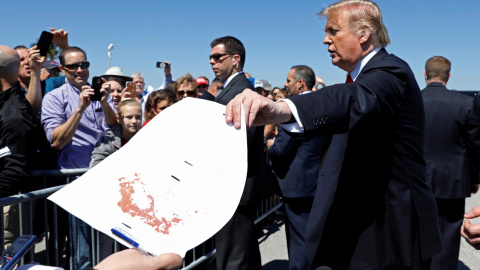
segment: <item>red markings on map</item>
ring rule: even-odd
[[[156,215],[154,198],[145,190],[145,184],[141,181],[138,173],[135,173],[135,178],[129,181],[124,177],[118,178],[121,196],[121,200],[117,204],[123,212],[129,214],[133,217],[139,217],[146,224],[154,228],[158,232],[168,235],[171,226],[179,223],[182,221],[175,212],[173,213],[171,218],[161,217],[157,217]],[[140,207],[136,201],[134,196],[135,192],[141,192],[138,187],[142,188],[148,206],[145,208]]]

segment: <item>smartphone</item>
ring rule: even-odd
[[[129,82],[126,82],[127,91],[131,93],[131,98],[135,98],[136,93],[135,86],[134,82],[133,82],[127,81]]]
[[[38,41],[37,46],[37,47],[40,51],[40,56],[46,56],[53,39],[54,35],[51,32],[43,31]]]
[[[91,101],[100,101],[102,96],[102,93],[100,92],[101,86],[102,88],[103,81],[101,77],[97,77],[97,76],[92,78],[92,87],[94,90],[94,96],[93,94],[90,98]]]
[[[32,248],[36,241],[36,236],[32,235],[21,235],[14,241],[12,245],[3,252],[2,257],[0,269],[13,269],[15,265],[19,262],[28,251]]]
[[[168,64],[164,62],[157,62],[156,67],[159,68],[165,69],[165,68]]]

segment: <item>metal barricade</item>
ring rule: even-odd
[[[41,243],[37,243],[34,249],[31,249],[28,254],[28,259],[47,265],[61,266],[62,258],[65,265],[72,265],[72,258],[67,254],[72,254],[73,249],[70,245],[65,252],[59,252],[60,247],[58,243],[65,243],[66,239],[59,239],[58,212],[57,206],[53,203],[47,202],[46,198],[73,180],[71,178],[85,173],[89,169],[64,169],[60,170],[53,170],[35,171],[30,175],[35,178],[42,178],[45,188],[4,198],[0,198],[0,206],[3,211],[5,207],[14,207],[18,205],[19,235],[28,234],[34,234],[34,226],[43,226],[44,229],[41,235],[36,235]],[[216,253],[213,238],[211,238],[198,246],[187,252],[182,269],[192,269],[211,259]],[[257,209],[257,218],[255,223],[257,223],[272,213],[282,205],[281,198],[276,195],[272,195],[262,200],[261,204]],[[98,240],[99,232],[92,228],[92,256],[94,265],[99,263],[99,242]],[[54,176],[65,177],[65,184],[52,187],[47,187],[47,178]],[[43,213],[42,224],[34,224],[35,213]],[[0,238],[2,253],[5,246],[4,234],[2,234]],[[4,217],[0,221],[0,227],[5,231]],[[116,242],[114,252],[119,249],[120,244]]]

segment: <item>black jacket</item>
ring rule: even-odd
[[[256,127],[253,127],[247,130],[248,163],[247,177],[245,186],[240,203],[240,205],[256,205],[260,198],[260,192],[262,180],[264,179],[266,172],[266,160],[264,151],[263,136],[264,126],[260,126]],[[221,104],[225,105],[237,95],[247,88],[254,89],[253,85],[246,77],[243,72],[233,78],[220,93],[218,93],[214,101]]]
[[[0,135],[1,143],[0,148],[9,147],[11,154],[0,158],[0,197],[10,196],[18,193],[32,190],[38,188],[35,184],[40,183],[40,178],[37,182],[27,181],[30,179],[29,175],[32,170],[47,169],[55,162],[54,152],[52,151],[41,126],[38,117],[20,89],[19,82],[16,85],[7,90],[0,92]]]
[[[422,92],[425,110],[425,117],[426,121],[425,132],[424,154],[426,163],[426,178],[431,185],[435,197],[445,199],[457,199],[469,197],[471,193],[471,184],[478,182],[478,173],[473,173],[480,164],[480,128],[477,114],[474,110],[474,98],[465,94],[448,90],[442,83],[430,83]]]
[[[305,129],[305,134],[327,134],[325,151],[323,155],[316,195],[306,230],[306,241],[309,258],[314,269],[325,264],[333,269],[382,269],[390,265],[411,266],[416,249],[420,248],[424,261],[441,251],[436,204],[430,186],[425,179],[425,165],[423,157],[424,113],[421,93],[412,71],[404,61],[382,49],[368,61],[354,83],[332,85],[308,95],[302,95],[289,98],[295,105]]]

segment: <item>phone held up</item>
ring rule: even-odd
[[[40,51],[40,56],[46,56],[48,52],[50,46],[52,42],[54,36],[51,32],[43,31],[38,41],[37,46],[37,47]]]
[[[136,92],[135,87],[135,83],[133,82],[127,81],[126,83],[127,91],[130,92],[131,96],[129,97],[134,98],[135,98]]]
[[[94,96],[93,94],[90,98],[91,101],[100,101],[102,96],[100,90],[102,86],[103,82],[102,78],[97,76],[92,78],[92,87],[94,90]]]
[[[157,62],[156,65],[157,69],[158,68],[166,69],[164,68],[166,67],[170,64],[163,62]]]

